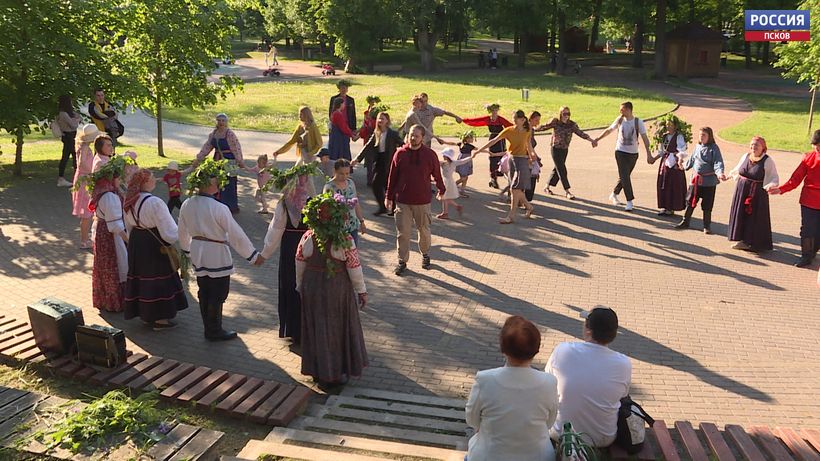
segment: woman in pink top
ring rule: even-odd
[[[90,145],[100,133],[94,124],[86,124],[79,132],[75,140],[76,144],[77,165],[73,180],[75,187],[72,194],[72,199],[73,205],[72,214],[80,219],[80,248],[85,249],[91,248],[90,231],[93,215],[88,206],[90,201],[90,197],[83,182],[79,178],[91,174],[94,159],[94,155]]]

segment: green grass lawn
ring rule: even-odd
[[[0,183],[0,190],[6,188],[23,181],[37,181],[51,186],[57,179],[57,172],[62,149],[62,142],[55,140],[49,140],[26,142],[23,146],[23,177],[13,177],[13,167],[15,155],[15,146],[10,141],[9,136],[0,137]],[[164,170],[170,160],[176,160],[183,167],[191,162],[193,158],[190,153],[165,149],[166,158],[158,157],[155,146],[120,144],[117,149],[118,154],[133,149],[138,155],[138,162],[140,166],[153,169],[157,171]],[[73,178],[73,169],[70,160],[66,172],[67,180]]]
[[[608,125],[617,115],[619,102],[632,100],[642,117],[647,117],[671,110],[675,106],[672,101],[659,95],[610,86],[592,80],[528,73],[500,71],[496,73],[486,72],[455,73],[437,76],[349,76],[353,83],[350,93],[358,101],[359,119],[366,106],[365,99],[366,95],[379,95],[388,106],[395,125],[399,125],[410,106],[410,96],[422,91],[427,92],[433,105],[444,108],[463,117],[473,117],[485,114],[484,103],[498,102],[502,105],[501,114],[507,118],[518,108],[528,111],[539,110],[546,118],[556,114],[560,105],[568,105],[572,110],[574,119],[584,128]],[[326,127],[328,98],[336,92],[335,79],[295,82],[271,82],[246,84],[243,92],[213,106],[200,110],[173,108],[167,110],[165,119],[197,124],[210,125],[216,113],[225,112],[230,115],[232,127],[278,132],[291,132],[298,123],[298,108],[303,105],[311,107],[320,127]],[[452,118],[442,117],[436,123],[436,133],[443,135],[454,135],[465,130],[465,126],[456,124]],[[528,103],[521,100],[521,88],[530,88],[530,95]]]

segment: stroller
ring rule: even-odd
[[[273,67],[270,67],[270,68],[263,70],[262,74],[266,77],[272,77],[276,76],[277,77],[281,75],[281,72],[277,69]]]
[[[335,69],[331,64],[323,64],[322,67],[322,75],[324,76],[335,75],[336,74]]]

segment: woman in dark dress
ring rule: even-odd
[[[660,147],[660,152],[651,158],[653,163],[657,160],[662,160],[658,171],[657,186],[658,208],[660,209],[659,216],[672,216],[675,212],[686,209],[686,196],[687,190],[686,179],[683,167],[683,160],[686,156],[687,146],[683,134],[679,132],[675,121],[669,120],[666,124],[667,133],[664,137]]]
[[[770,215],[768,189],[778,187],[779,179],[774,161],[767,153],[766,141],[762,137],[756,136],[751,140],[749,153],[744,154],[735,168],[729,173],[737,182],[731,208],[729,220],[728,239],[737,243],[731,248],[740,250],[761,251],[773,249]]]
[[[125,291],[125,319],[140,317],[143,322],[152,326],[155,332],[175,327],[176,323],[170,320],[176,317],[177,311],[187,309],[188,303],[178,272],[172,267],[164,248],[168,248],[178,240],[178,228],[164,201],[150,193],[156,187],[156,180],[150,170],[140,169],[131,178],[123,205],[125,225],[129,232],[128,275]]]
[[[276,249],[280,247],[280,252],[278,276],[278,311],[280,322],[279,337],[292,339],[293,344],[301,344],[301,319],[302,313],[300,296],[296,289],[296,277],[295,258],[298,245],[303,235],[307,231],[307,227],[303,222],[302,209],[307,201],[310,185],[310,179],[308,174],[291,178],[276,206],[273,219],[270,224],[265,237],[264,246],[261,255],[268,260]]]
[[[216,126],[203,145],[192,166],[194,168],[213,151],[215,160],[228,159],[229,183],[219,193],[217,198],[223,203],[235,214],[239,212],[237,183],[237,169],[247,170],[242,153],[241,146],[235,133],[228,128],[228,116],[222,112],[216,116]]]
[[[321,385],[346,383],[349,377],[359,377],[368,363],[367,354],[358,310],[365,307],[368,299],[358,252],[351,236],[344,231],[351,205],[339,194],[327,192],[310,200],[303,211],[310,230],[303,235],[296,253],[296,283],[302,302],[302,357],[301,374],[312,376]]]

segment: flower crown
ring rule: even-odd
[[[463,143],[466,138],[471,137],[476,138],[476,134],[475,131],[471,130],[467,130],[459,135],[459,138]]]
[[[266,192],[272,189],[284,191],[291,184],[296,184],[290,182],[303,175],[311,176],[324,175],[315,161],[310,163],[299,164],[285,170],[273,168],[267,168],[263,170],[270,173],[271,177],[261,189]]]
[[[229,182],[227,167],[228,161],[224,159],[220,160],[216,160],[210,158],[206,159],[192,172],[186,177],[188,193],[192,195],[197,190],[206,187],[210,184],[211,178],[216,178],[220,189],[224,188]]]
[[[348,87],[348,88],[352,86],[352,82],[349,80],[345,79],[341,79],[336,83],[337,88],[343,86]]]
[[[98,170],[88,175],[82,176],[74,186],[74,191],[83,186],[89,194],[92,195],[97,182],[101,179],[106,178],[109,180],[122,175],[126,166],[131,165],[136,165],[136,161],[130,157],[125,155],[112,157],[110,161],[103,166]]]
[[[484,106],[488,113],[499,110],[500,109],[500,105],[497,103],[493,103],[491,104],[485,104],[485,106]]]
[[[351,242],[345,229],[349,215],[358,202],[357,198],[347,199],[342,195],[328,191],[310,199],[303,209],[303,221],[314,233],[320,251],[327,255],[332,245],[345,249],[351,247]]]
[[[367,101],[368,105],[373,104],[377,104],[381,102],[381,98],[379,96],[373,95],[368,95],[366,98],[366,103]]]

